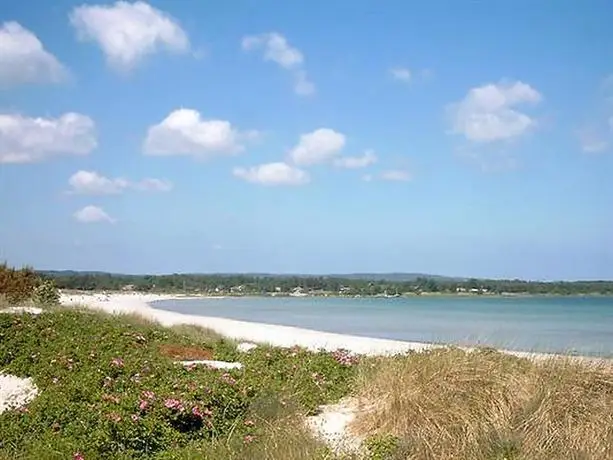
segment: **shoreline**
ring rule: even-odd
[[[551,293],[489,293],[481,294],[446,292],[435,292],[409,293],[394,295],[351,295],[306,293],[302,295],[292,295],[288,293],[270,293],[266,294],[250,293],[241,294],[226,292],[222,294],[204,293],[161,292],[153,293],[134,291],[97,291],[63,290],[69,295],[82,295],[86,296],[97,295],[141,295],[170,296],[174,299],[187,298],[199,299],[248,298],[317,298],[352,299],[358,298],[367,299],[411,299],[423,297],[467,298],[476,299],[487,299],[491,298],[498,299],[537,298],[613,298],[613,294],[607,293],[557,294]]]
[[[386,356],[413,351],[418,352],[447,347],[453,345],[421,342],[414,342],[326,332],[290,326],[244,321],[218,317],[191,315],[155,308],[152,303],[158,301],[189,299],[218,298],[217,296],[188,296],[165,294],[113,293],[72,294],[62,293],[60,303],[64,307],[79,306],[112,314],[137,314],[167,327],[184,324],[197,326],[209,329],[229,339],[267,344],[272,346],[288,348],[294,346],[299,346],[314,351],[320,350],[333,351],[342,348],[356,354],[372,356]],[[544,360],[554,358],[566,358],[586,362],[611,362],[606,358],[583,356],[568,356],[559,354],[501,349],[496,349],[500,352],[522,358],[534,360]],[[466,351],[474,351],[477,347],[457,347]]]

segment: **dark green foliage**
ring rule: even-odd
[[[357,277],[345,278],[330,276],[292,276],[189,274],[154,275],[128,275],[93,272],[42,272],[41,276],[54,280],[60,289],[89,290],[120,290],[127,287],[140,291],[183,292],[191,293],[200,292],[240,295],[269,294],[288,294],[297,287],[313,294],[372,295],[383,295],[433,293],[502,294],[545,294],[558,295],[613,294],[613,281],[546,282],[537,282],[518,280],[479,280],[475,279],[461,280],[450,278],[419,276],[409,280],[402,280],[396,276],[393,281],[378,277],[371,280]]]

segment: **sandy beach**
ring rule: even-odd
[[[245,341],[269,344],[273,346],[285,347],[300,346],[312,350],[322,349],[332,351],[342,348],[354,353],[373,356],[397,354],[412,351],[422,351],[442,346],[437,344],[393,340],[338,334],[287,326],[241,321],[223,318],[189,315],[157,309],[151,306],[151,302],[186,298],[179,296],[154,294],[126,293],[72,295],[62,294],[61,303],[66,306],[77,305],[114,314],[138,314],[166,326],[189,324],[210,329],[228,338]],[[499,350],[516,356],[534,359],[541,359],[553,356],[548,354],[525,351]]]

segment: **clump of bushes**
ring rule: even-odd
[[[313,412],[318,405],[333,402],[347,393],[355,374],[354,362],[340,353],[311,353],[301,349],[285,350],[261,347],[246,354],[239,353],[227,340],[213,339],[205,343],[194,340],[194,334],[185,335],[154,325],[96,313],[68,310],[32,315],[0,315],[0,368],[14,375],[32,377],[41,393],[26,407],[0,414],[0,458],[224,458],[286,458],[269,456],[272,450],[290,448],[279,442],[279,433],[272,434],[271,427],[279,425],[278,420],[288,420],[288,413],[300,415]],[[216,360],[239,360],[245,365],[242,370],[222,371],[199,365],[187,367],[175,363],[173,357],[162,352],[169,349],[186,351],[205,350]],[[300,451],[298,437],[311,447],[303,458],[313,459],[319,445],[306,435],[288,431],[286,437],[295,439],[293,449]]]
[[[9,303],[16,304],[31,300],[37,303],[49,305],[59,303],[59,292],[55,284],[52,280],[47,280],[40,278],[32,268],[28,267],[17,269],[10,267],[5,263],[0,264],[0,297],[4,297]]]

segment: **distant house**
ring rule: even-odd
[[[303,297],[308,295],[303,291],[303,288],[298,286],[293,289],[289,295],[291,296],[298,297]]]
[[[135,285],[131,284],[127,284],[129,285],[125,285],[120,289],[123,291],[134,291],[135,289]]]

